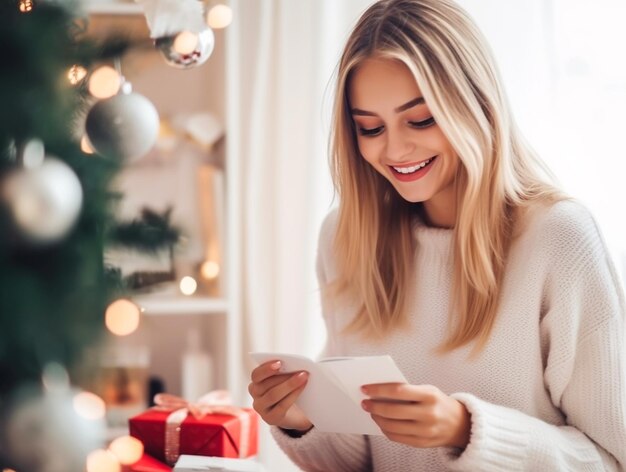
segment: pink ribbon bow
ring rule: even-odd
[[[232,405],[231,398],[228,392],[224,390],[215,390],[203,396],[195,402],[190,402],[181,397],[170,394],[162,393],[155,395],[155,409],[165,411],[171,411],[166,420],[165,437],[165,454],[166,462],[170,465],[174,465],[180,454],[180,432],[183,421],[190,414],[198,420],[209,414],[223,414],[237,417],[241,423],[241,435],[239,443],[240,457],[247,457],[249,448],[250,417],[246,411]]]
[[[216,390],[202,396],[195,402],[190,402],[181,397],[172,394],[162,393],[155,395],[154,400],[156,405],[156,409],[170,411],[185,409],[197,419],[200,419],[209,414],[225,414],[233,416],[237,416],[243,409],[233,406],[229,392],[225,390]]]

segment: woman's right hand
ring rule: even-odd
[[[252,382],[248,385],[248,390],[253,399],[253,407],[266,423],[285,429],[290,429],[305,432],[312,428],[312,424],[300,409],[294,403],[304,388],[308,378],[308,373],[304,371],[286,374],[278,373],[281,366],[280,361],[270,361],[259,366],[252,371],[251,376]]]

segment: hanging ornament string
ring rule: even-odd
[[[204,21],[203,14],[203,4],[197,0],[139,0],[143,7],[147,23],[150,30],[150,38],[155,39],[163,37],[176,35],[182,31],[188,31],[192,33],[199,33],[207,27]]]
[[[121,61],[120,57],[116,56],[113,60],[114,64],[114,67],[120,78],[121,87],[123,87],[125,83],[125,79],[122,72]]]

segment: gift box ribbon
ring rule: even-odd
[[[189,414],[198,419],[210,414],[220,414],[233,416],[238,418],[241,424],[239,443],[239,454],[242,458],[248,456],[249,448],[250,415],[243,409],[233,406],[229,393],[223,390],[215,390],[203,396],[195,402],[189,402],[181,397],[164,393],[157,394],[154,399],[156,405],[154,408],[160,410],[171,411],[166,420],[165,437],[165,454],[166,462],[170,465],[174,465],[180,454],[180,434],[182,423]]]

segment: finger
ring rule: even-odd
[[[248,390],[250,394],[253,398],[265,395],[270,389],[289,379],[293,374],[276,374],[276,375],[269,377],[262,381],[257,383],[255,382],[250,382]]]
[[[418,438],[427,439],[437,439],[441,437],[442,430],[437,425],[422,423],[412,420],[403,420],[391,419],[372,414],[372,418],[379,426],[383,432],[396,434],[413,436]]]
[[[260,365],[251,372],[251,380],[255,383],[261,382],[267,378],[273,376],[278,372],[282,365],[280,361],[276,360],[264,363]]]
[[[414,420],[403,420],[391,419],[372,414],[372,418],[378,425],[385,434],[390,434],[407,435],[420,437],[424,436],[424,428],[419,426]]]
[[[259,405],[264,412],[268,412],[292,392],[305,384],[308,377],[307,372],[297,372],[299,373],[292,374],[290,378],[269,390],[262,397],[258,398],[256,403]]]
[[[373,414],[390,419],[407,420],[417,421],[422,420],[426,413],[427,408],[416,402],[391,402],[384,400],[366,400],[368,399],[362,401],[361,405],[364,410],[372,414]]]
[[[297,372],[299,373],[292,374],[290,378],[284,382],[274,387],[267,392],[264,397],[269,403],[271,408],[281,401],[292,392],[306,383],[309,374],[305,372]]]
[[[273,417],[279,418],[283,418],[287,412],[294,404],[297,399],[306,386],[306,383],[291,392],[278,403],[271,408],[269,414]]]
[[[410,401],[417,402],[432,403],[436,401],[441,392],[436,387],[429,385],[414,385],[398,383],[386,383],[382,384],[372,384],[361,386],[361,391],[372,398],[385,398],[389,399]]]

